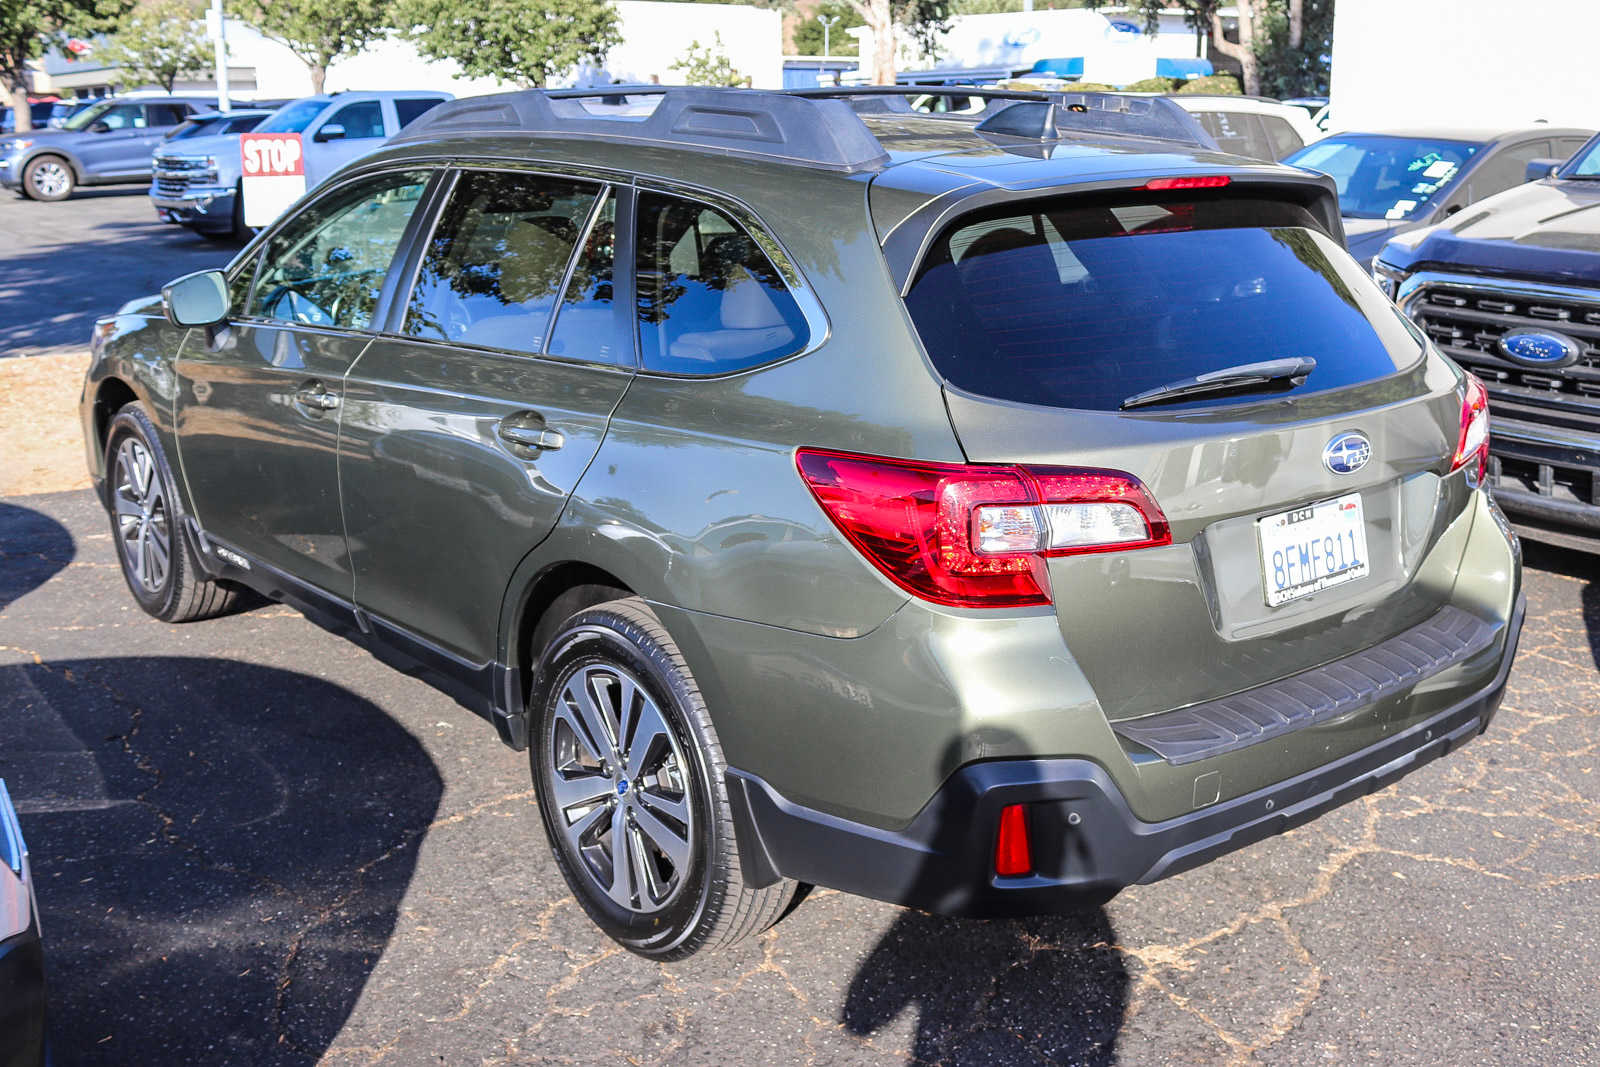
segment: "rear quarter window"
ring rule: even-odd
[[[1067,408],[1117,411],[1130,395],[1208,371],[1273,359],[1309,355],[1318,365],[1296,394],[1324,391],[1385,377],[1415,362],[1422,350],[1403,320],[1350,255],[1300,207],[1254,200],[1122,200],[1063,198],[975,213],[957,221],[935,241],[905,301],[933,364],[951,385],[971,393],[1003,400]],[[1241,402],[1230,397],[1191,400],[1153,410]]]

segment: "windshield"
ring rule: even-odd
[[[169,141],[174,141],[216,132],[221,125],[228,120],[226,116],[218,115],[201,118],[194,118],[187,120],[174,129],[165,139]]]
[[[1558,177],[1568,179],[1600,179],[1600,136],[1597,136],[1584,145],[1558,172]]]
[[[70,117],[62,123],[62,128],[69,130],[77,130],[84,129],[101,115],[115,105],[116,100],[107,100],[89,107]]]
[[[1262,361],[1308,356],[1317,366],[1293,394],[1314,393],[1386,377],[1415,362],[1422,349],[1402,318],[1348,253],[1300,207],[1256,200],[1062,198],[980,212],[956,221],[935,243],[905,302],[926,349],[940,373],[956,388],[992,398],[1053,407],[1114,411],[1133,394],[1201,373]],[[1199,397],[1183,406],[1239,403],[1238,397]]]
[[[1336,179],[1342,215],[1349,218],[1405,220],[1454,183],[1467,162],[1484,146],[1477,143],[1437,139],[1365,135],[1345,135],[1326,138],[1284,158],[1285,163],[1323,172]]]
[[[280,109],[258,126],[255,132],[264,133],[301,133],[325,109],[329,101],[322,98],[311,98],[294,102]]]

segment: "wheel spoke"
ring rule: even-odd
[[[669,740],[667,736],[668,729],[653,701],[646,697],[639,702],[638,721],[627,755],[627,769],[630,777],[640,777],[649,769],[651,756],[659,743]]]
[[[147,529],[146,541],[152,564],[150,579],[152,589],[160,587],[166,576],[170,560],[170,556],[164,538],[153,526]]]
[[[583,840],[596,826],[607,818],[611,813],[605,805],[601,804],[595,807],[570,824],[565,826],[565,831],[569,839],[580,852],[584,846]]]
[[[640,827],[629,825],[627,842],[631,869],[640,903],[654,905],[666,895],[650,857]]]
[[[598,774],[582,774],[568,777],[558,770],[551,778],[552,788],[557,805],[564,818],[571,809],[596,804],[616,794],[611,777]]]
[[[119,520],[138,519],[142,517],[142,509],[140,505],[128,496],[128,485],[119,485],[114,495],[114,509]]]
[[[603,758],[615,748],[614,726],[608,720],[596,699],[591,682],[592,675],[586,673],[575,677],[566,688],[564,696],[576,710],[584,730],[584,736],[595,756]]]
[[[680,875],[686,869],[690,848],[688,840],[675,829],[669,826],[643,805],[636,805],[634,809],[638,828],[667,858],[671,864],[675,875]]]
[[[612,810],[611,831],[611,882],[607,890],[608,895],[619,904],[628,909],[635,908],[635,896],[632,886],[632,878],[628,853],[628,830],[623,806],[619,804]]]
[[[566,732],[570,734],[580,751],[580,757],[586,757],[589,764],[597,769],[604,757],[588,734],[588,729],[574,713],[570,704],[564,699],[557,702],[553,713],[556,723],[564,727]],[[566,764],[558,764],[557,769],[558,773],[568,768]]]
[[[646,787],[639,795],[639,803],[653,813],[663,815],[686,827],[690,821],[690,809],[687,795],[675,797],[655,789]]]

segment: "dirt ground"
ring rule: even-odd
[[[30,356],[0,359],[0,497],[78,489],[89,485],[82,434],[78,419],[78,400],[90,356],[86,349],[75,346]]]

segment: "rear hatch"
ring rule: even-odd
[[[1256,188],[1034,195],[958,217],[931,241],[907,291],[906,304],[928,353],[945,380],[948,412],[970,462],[1100,468],[1130,473],[1142,481],[1170,524],[1170,546],[1053,556],[1047,564],[1053,600],[1063,634],[1111,720],[1129,718],[1220,697],[1287,676],[1371,646],[1428,618],[1449,598],[1449,581],[1419,581],[1419,568],[1466,502],[1464,478],[1448,478],[1460,434],[1461,382],[1308,210]],[[1128,398],[1198,375],[1250,363],[1315,360],[1308,374],[1222,393],[1188,395],[1124,408]]]

